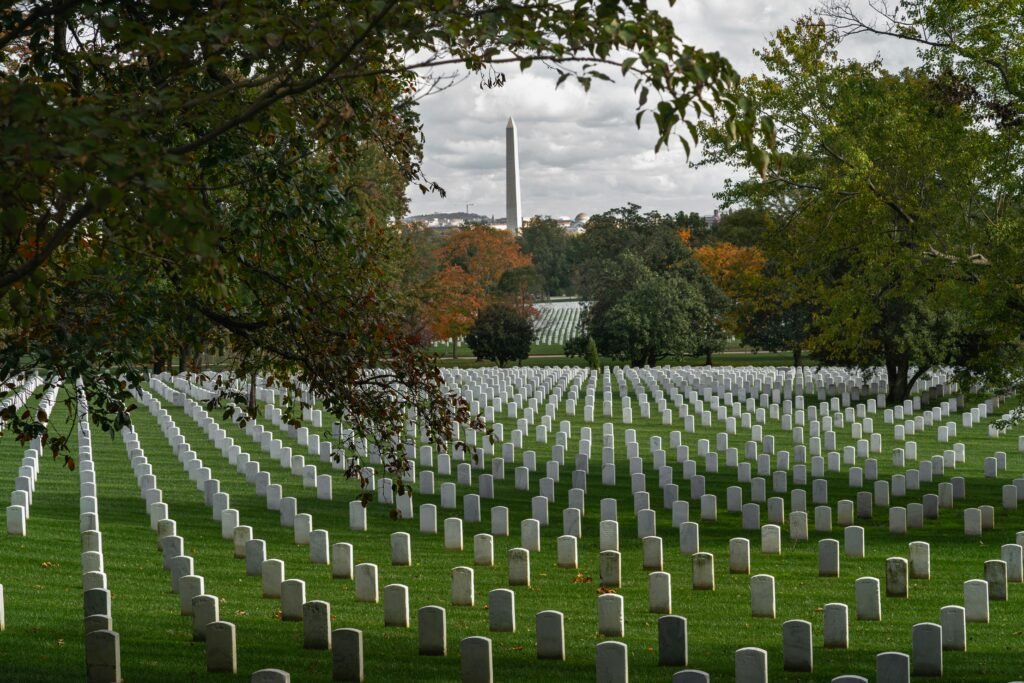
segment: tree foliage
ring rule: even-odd
[[[582,294],[590,303],[583,320],[586,333],[593,337],[603,354],[625,360],[636,366],[656,363],[659,359],[699,353],[703,355],[721,347],[724,342],[720,328],[721,318],[726,301],[700,269],[679,234],[681,227],[676,218],[652,212],[644,214],[636,204],[591,218],[587,232],[579,238],[580,263],[578,277]]]
[[[456,229],[440,241],[434,256],[437,262],[458,267],[465,271],[477,284],[483,294],[494,294],[497,290],[502,277],[507,271],[530,265],[531,261],[529,257],[523,254],[514,236],[508,232],[483,226]]]
[[[778,215],[779,228],[772,231],[768,257],[779,265],[779,276],[796,284],[801,300],[815,310],[809,345],[820,361],[867,367],[880,365],[887,368],[891,399],[904,399],[916,379],[933,367],[962,359],[967,332],[978,327],[979,307],[969,301],[973,275],[966,269],[974,242],[983,236],[977,215],[991,205],[991,197],[980,183],[991,142],[985,132],[975,128],[962,102],[949,94],[942,81],[923,71],[888,72],[877,62],[841,61],[836,54],[836,40],[821,23],[805,19],[779,32],[759,54],[770,75],[746,81],[747,91],[776,121],[778,152],[763,179],[757,172],[727,189],[726,198],[769,207]],[[710,158],[745,163],[746,154],[721,137],[713,142]]]
[[[551,296],[564,295],[574,293],[572,278],[576,252],[576,238],[572,237],[551,218],[537,218],[530,221],[522,230],[519,241],[524,253],[529,255],[537,272],[542,279],[544,294]]]
[[[725,241],[698,247],[693,251],[693,255],[703,270],[719,290],[735,301],[750,299],[757,293],[766,261],[761,251],[756,247],[742,247]]]
[[[718,223],[711,232],[709,243],[727,242],[739,247],[760,247],[770,227],[771,218],[765,210],[756,207],[742,206],[721,215]]]
[[[495,297],[525,311],[531,309],[534,302],[543,296],[543,280],[535,267],[531,263],[506,270],[502,274],[495,288]]]
[[[599,370],[601,369],[601,364],[597,346],[593,337],[588,337],[586,342],[585,355],[587,366],[592,369]]]
[[[445,442],[454,420],[466,419],[465,407],[446,394],[414,322],[415,304],[400,285],[410,264],[394,221],[405,212],[404,190],[411,181],[425,191],[439,188],[422,174],[417,96],[437,84],[432,69],[458,68],[479,76],[485,88],[503,84],[502,66],[545,65],[586,87],[616,75],[632,80],[638,93],[638,117],[654,121],[660,147],[677,137],[688,147],[696,118],[717,108],[734,119],[736,138],[749,142],[758,123],[748,102],[736,96],[737,75],[723,58],[682,43],[667,18],[638,1],[539,3],[360,0],[317,2],[38,2],[16,3],[0,14],[0,363],[6,379],[29,367],[73,387],[80,377],[96,420],[127,415],[125,388],[138,384],[141,367],[211,350],[229,351],[228,367],[242,377],[264,372],[292,386],[307,385],[337,415],[400,455],[394,440],[412,406],[429,432]]]
[[[534,334],[533,323],[529,316],[521,309],[506,303],[492,303],[481,310],[467,336],[466,341],[478,359],[495,361],[501,367],[511,361],[519,361],[528,358]]]
[[[432,264],[423,272],[425,280],[415,287],[422,306],[421,316],[426,322],[433,339],[452,339],[454,355],[457,339],[466,335],[480,311],[488,305],[500,300],[512,302],[524,308],[529,306],[540,285],[528,257],[522,253],[515,239],[509,233],[483,226],[472,226],[458,229],[428,242],[429,251],[419,253],[419,258]]]
[[[973,284],[972,293],[962,304],[979,322],[965,334],[964,348],[955,357],[956,364],[970,379],[965,386],[983,380],[996,391],[1024,394],[1024,349],[1019,342],[1024,325],[1024,87],[1024,62],[1021,58],[1021,19],[1024,9],[1020,0],[953,0],[939,3],[926,0],[909,0],[898,3],[873,3],[867,8],[854,7],[848,0],[826,0],[819,9],[836,38],[865,33],[915,44],[924,69],[945,101],[952,102],[970,122],[964,136],[975,140],[982,131],[986,145],[973,149],[974,189],[985,200],[974,202],[961,201],[973,229],[963,233],[962,238],[929,245],[929,254],[945,262],[959,277]],[[1024,418],[1024,411],[1017,410],[1016,419]]]

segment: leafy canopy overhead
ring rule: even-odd
[[[738,76],[723,58],[683,43],[667,18],[638,0],[557,2],[352,0],[320,2],[156,0],[149,2],[25,1],[0,10],[0,364],[7,377],[28,367],[52,377],[82,378],[96,418],[112,414],[126,420],[130,390],[145,365],[214,350],[229,352],[228,369],[247,376],[260,372],[306,384],[335,412],[363,431],[398,435],[406,400],[418,406],[420,418],[442,441],[462,412],[448,400],[430,360],[419,353],[413,303],[401,286],[409,255],[396,236],[395,220],[405,212],[404,189],[411,180],[427,191],[440,188],[423,176],[417,97],[446,83],[449,68],[477,75],[485,87],[502,85],[501,65],[524,68],[544,64],[585,87],[616,76],[632,80],[637,91],[637,119],[655,122],[659,147],[677,138],[688,149],[697,117],[720,111],[737,141],[750,145],[758,123],[748,101],[737,93]]]

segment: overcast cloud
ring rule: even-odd
[[[679,144],[654,155],[655,134],[653,124],[646,121],[639,131],[634,124],[636,99],[630,82],[596,83],[589,93],[568,82],[556,91],[554,75],[537,65],[523,74],[516,67],[506,69],[507,83],[500,89],[482,90],[474,77],[446,91],[424,98],[420,108],[426,139],[424,165],[425,174],[447,190],[446,199],[409,187],[410,214],[464,211],[469,203],[471,212],[504,217],[504,144],[506,119],[513,115],[518,128],[523,216],[593,214],[633,202],[649,210],[710,212],[718,206],[713,196],[733,171],[724,167],[691,169]],[[751,50],[762,47],[772,33],[814,7],[808,0],[777,0],[769,3],[750,0],[680,0],[675,7],[663,9],[674,21],[682,38],[704,49],[720,51],[743,75],[762,70]],[[891,69],[914,61],[913,47],[892,40],[861,38],[844,43],[843,56],[869,59],[879,53]]]

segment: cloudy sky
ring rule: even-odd
[[[639,131],[634,122],[636,101],[631,82],[596,83],[589,93],[568,82],[556,90],[549,70],[536,66],[522,74],[517,67],[506,69],[507,83],[502,89],[484,90],[474,77],[444,92],[423,98],[420,109],[426,137],[424,171],[447,191],[446,199],[409,187],[410,214],[464,211],[468,203],[472,212],[499,217],[505,216],[504,179],[505,124],[512,115],[518,126],[523,216],[594,214],[632,202],[650,210],[711,212],[718,205],[713,196],[732,171],[727,168],[689,168],[686,156],[677,144],[654,155],[654,125],[646,121]],[[673,19],[681,38],[704,49],[722,52],[742,74],[761,70],[752,50],[763,46],[771,33],[813,8],[815,0],[679,0],[674,7],[663,9]],[[859,38],[843,45],[844,56],[866,58],[880,54],[894,69],[913,60],[913,48],[895,41]]]

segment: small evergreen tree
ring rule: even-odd
[[[601,364],[596,343],[593,337],[589,336],[587,339],[586,350],[586,358],[588,366],[589,367],[596,370],[601,370]]]

